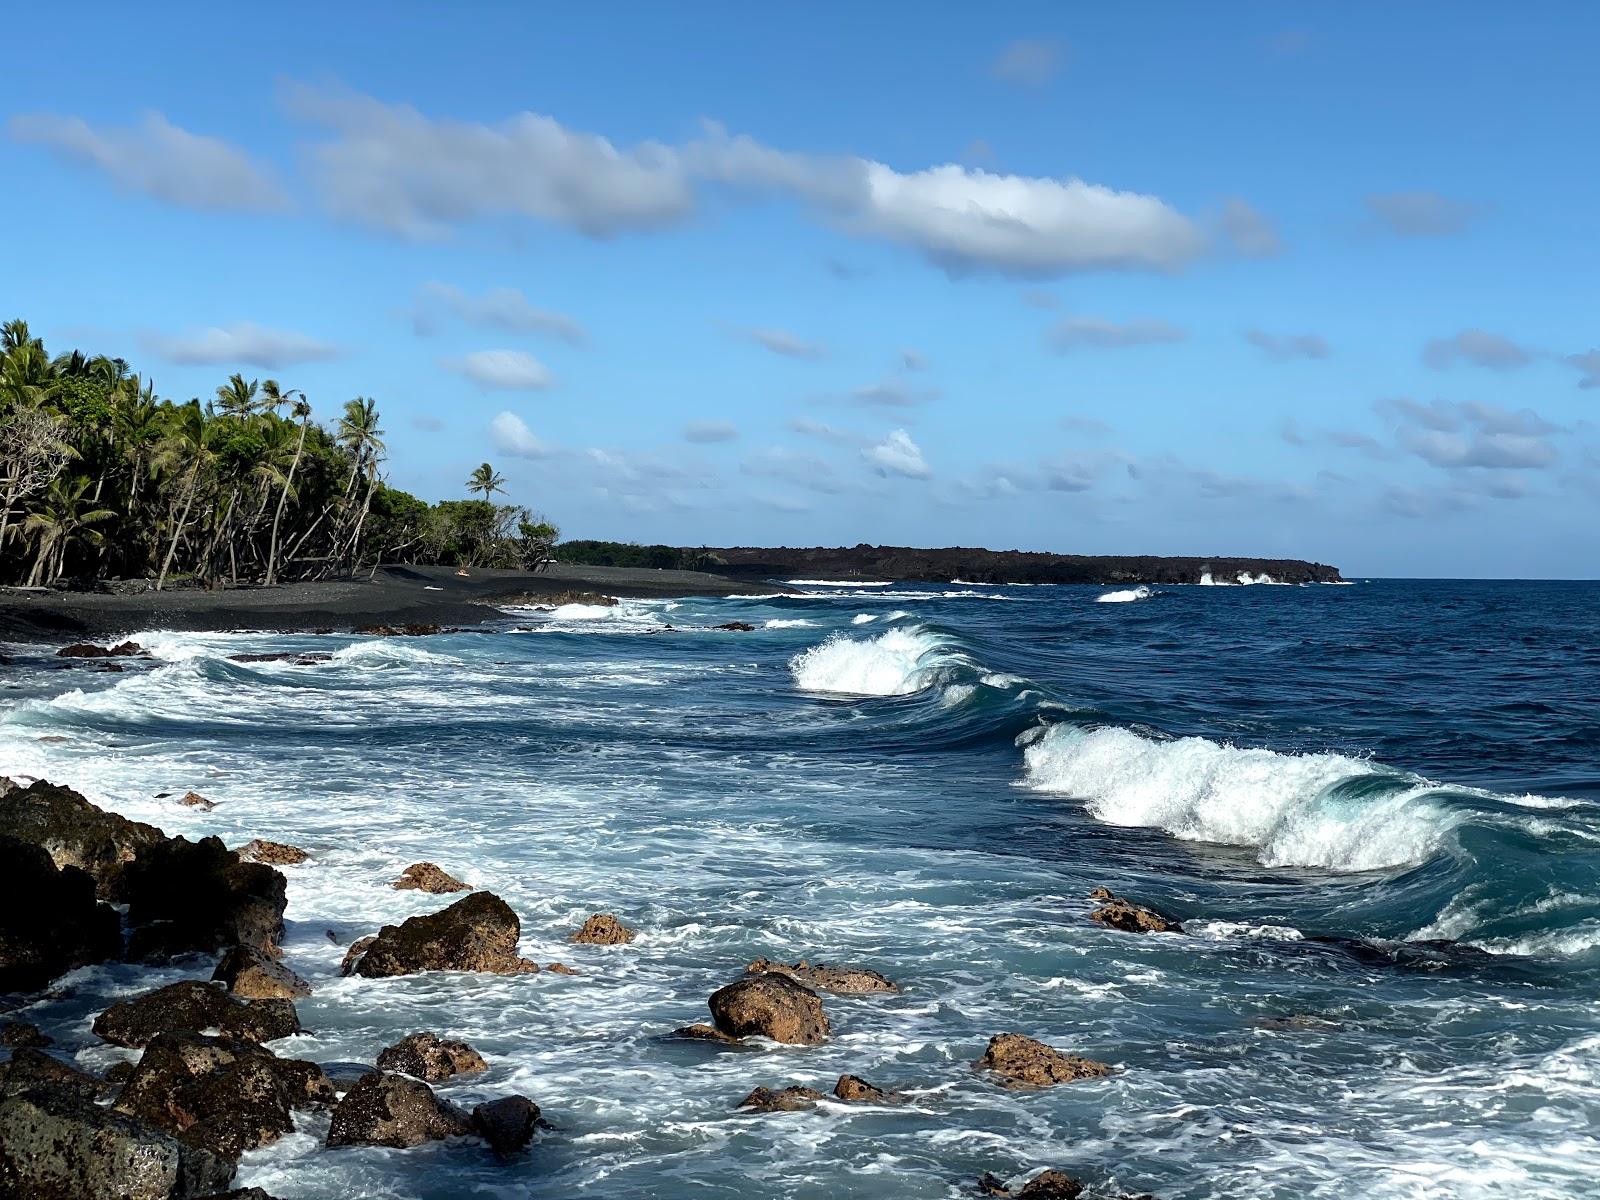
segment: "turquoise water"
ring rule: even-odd
[[[466,1038],[491,1061],[491,1073],[440,1090],[463,1103],[517,1090],[538,1101],[552,1125],[525,1161],[503,1167],[466,1142],[401,1151],[321,1148],[325,1117],[246,1159],[239,1179],[282,1196],[957,1197],[986,1169],[1008,1178],[1056,1165],[1108,1196],[1145,1191],[1160,1197],[1576,1197],[1600,1190],[1600,585],[1387,582],[1343,587],[1158,588],[1138,599],[1100,603],[1104,588],[795,585],[790,596],[515,613],[494,630],[420,639],[140,633],[156,661],[104,676],[21,647],[0,691],[0,773],[48,777],[174,833],[276,838],[310,849],[314,862],[291,869],[287,961],[318,988],[299,1008],[309,1032],[274,1048],[318,1060],[362,1060],[418,1028]],[[581,976],[337,978],[344,942],[446,901],[384,886],[420,858],[504,896],[524,919],[524,953],[573,965]],[[708,1017],[704,998],[757,956],[867,964],[901,982],[898,996],[826,999],[836,1038],[821,1048],[664,1042],[667,1030]],[[1005,1091],[969,1069],[991,1034],[1018,1031],[1120,1066],[1116,1077],[1033,1092]],[[114,1061],[87,1023],[110,999],[199,969],[121,967],[76,972],[71,992],[27,1013],[91,1067]],[[759,1116],[732,1111],[754,1085],[830,1087],[845,1071],[914,1095],[910,1105]],[[1089,924],[1087,891],[1100,884],[1183,917],[1190,935],[1135,937]],[[563,939],[591,911],[614,911],[641,933],[628,948],[571,947]],[[334,652],[319,666],[230,663],[228,654],[280,649]],[[206,814],[153,797],[194,788],[219,802]],[[730,619],[757,625],[750,634],[710,630]]]

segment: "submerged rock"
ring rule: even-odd
[[[214,952],[235,944],[253,947],[275,957],[283,931],[283,916],[286,905],[286,877],[264,864],[243,861],[214,836],[193,843],[178,836],[142,848],[122,872],[118,889],[128,904],[128,919],[133,928],[129,948],[130,958],[160,958],[193,951]]]
[[[775,1090],[758,1086],[746,1096],[737,1107],[762,1112],[799,1111],[814,1107],[816,1103],[824,1098],[821,1092],[802,1086],[791,1086]]]
[[[539,964],[519,957],[517,950],[521,924],[514,911],[500,898],[488,892],[475,892],[437,913],[409,918],[397,926],[385,926],[353,963],[351,970],[362,977],[381,978],[433,970],[452,970],[505,974],[536,973]]]
[[[980,1192],[991,1196],[1012,1197],[1016,1200],[1077,1200],[1085,1188],[1081,1183],[1062,1172],[1052,1169],[1047,1169],[1015,1190],[1008,1189],[1000,1179],[991,1173],[986,1173],[977,1181]]]
[[[444,894],[472,890],[469,885],[455,878],[433,863],[424,861],[408,866],[391,885],[396,890],[419,890],[433,894]]]
[[[550,973],[563,975],[574,976],[582,973],[560,962],[551,962],[544,968]]]
[[[116,911],[97,900],[94,879],[76,867],[59,868],[43,847],[11,837],[0,836],[0,992],[30,991],[41,988],[69,969],[118,957],[122,948],[121,927]]]
[[[898,1092],[885,1091],[854,1075],[846,1074],[839,1078],[833,1091],[834,1096],[843,1102],[871,1104],[896,1104],[905,1101],[904,1095]]]
[[[1020,1034],[1002,1034],[991,1038],[984,1054],[974,1065],[977,1069],[989,1071],[1001,1077],[1008,1085],[1036,1087],[1110,1075],[1114,1071],[1109,1065],[1075,1055],[1070,1055],[1038,1041]]]
[[[339,1102],[334,1111],[327,1141],[328,1146],[373,1145],[406,1148],[431,1140],[438,1140],[473,1132],[470,1118],[458,1108],[439,1099],[427,1084],[403,1075],[375,1072],[362,1078]]]
[[[540,1108],[527,1098],[519,1095],[511,1095],[478,1105],[472,1110],[471,1121],[473,1126],[498,1157],[509,1157],[526,1147],[532,1138],[540,1118]]]
[[[222,1034],[254,1042],[270,1041],[296,1033],[301,1029],[293,1003],[279,998],[249,1001],[233,998],[219,984],[194,981],[181,981],[111,1005],[94,1020],[93,1031],[105,1041],[125,1047],[140,1048],[162,1033],[219,1030]]]
[[[441,626],[433,623],[413,622],[395,626],[380,624],[372,624],[356,627],[354,632],[361,635],[380,636],[429,636],[441,633]]]
[[[277,959],[254,947],[234,946],[225,952],[212,975],[212,981],[223,983],[231,994],[242,999],[291,999],[311,995],[311,985]]]
[[[309,857],[308,852],[292,845],[257,838],[247,843],[235,852],[242,861],[266,864],[274,866],[295,865],[305,862]]]
[[[72,789],[38,781],[27,787],[12,787],[0,794],[0,834],[41,846],[58,867],[77,867],[91,875],[100,898],[116,900],[116,883],[125,865],[133,860],[139,850],[165,839],[161,829],[101,809]]]
[[[1175,932],[1183,931],[1180,923],[1150,909],[1136,905],[1125,899],[1114,895],[1105,888],[1095,888],[1089,898],[1105,902],[1090,913],[1090,919],[1110,928],[1132,933]]]
[[[203,811],[209,811],[217,807],[215,802],[195,791],[191,790],[186,793],[176,802],[182,806],[199,808]]]
[[[0,1196],[31,1200],[188,1200],[225,1189],[233,1175],[233,1166],[216,1156],[186,1144],[138,1119],[107,1109],[72,1091],[36,1089],[0,1100]]]
[[[568,940],[573,943],[604,945],[614,945],[630,943],[635,939],[635,931],[625,926],[613,914],[595,913],[586,919],[581,927],[570,935]]]
[[[701,1023],[675,1029],[667,1037],[678,1039],[707,1041],[728,1044],[737,1044],[739,1039],[723,1032],[712,1025]]]
[[[813,1045],[827,1040],[831,1032],[820,998],[815,992],[786,975],[758,973],[732,983],[714,993],[708,1002],[717,1030],[736,1039],[758,1034],[788,1044]]]
[[[759,958],[747,965],[747,972],[753,974],[775,974],[787,976],[813,989],[840,994],[866,994],[878,992],[898,992],[898,986],[878,972],[863,968],[822,964],[811,964],[805,960],[790,965]]]
[[[754,631],[755,626],[749,623],[740,621],[733,621],[713,626],[716,631],[725,631],[748,632]]]
[[[401,1072],[431,1082],[438,1082],[460,1074],[476,1074],[487,1070],[488,1064],[479,1053],[463,1041],[442,1039],[432,1032],[419,1032],[407,1036],[394,1045],[385,1048],[377,1057],[376,1064],[380,1070]]]

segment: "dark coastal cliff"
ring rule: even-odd
[[[990,550],[964,547],[915,548],[860,544],[854,547],[828,548],[708,548],[698,553],[713,555],[722,563],[704,568],[720,574],[756,579],[779,578],[902,580],[940,582],[1096,584],[1198,583],[1208,574],[1216,583],[1233,583],[1241,573],[1255,578],[1264,575],[1280,583],[1333,582],[1342,579],[1337,567],[1300,560],[1229,557],[1097,556]]]

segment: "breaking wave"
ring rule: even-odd
[[[1100,603],[1121,603],[1138,601],[1148,599],[1154,594],[1148,586],[1141,585],[1132,589],[1117,590],[1102,594],[1096,600]]]
[[[944,681],[960,656],[949,639],[920,625],[891,629],[871,639],[853,639],[837,633],[793,657],[788,665],[797,685],[804,691],[855,696],[895,696],[912,694]]]

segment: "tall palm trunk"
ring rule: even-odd
[[[191,472],[181,513],[178,515],[172,537],[156,585],[156,591],[162,590],[180,539],[184,531],[197,486],[201,462],[197,456]]]
[[[276,582],[276,560],[280,525],[288,496],[291,490],[303,449],[309,415],[302,419],[295,455],[277,506],[273,520],[265,581],[270,586]]]

